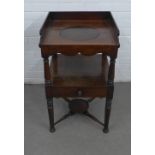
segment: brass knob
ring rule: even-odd
[[[83,95],[81,94],[83,94],[81,90],[78,90],[78,95],[79,97]]]

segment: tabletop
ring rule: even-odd
[[[58,52],[65,53],[71,55],[78,54],[76,53],[80,52],[85,55],[89,55],[93,54],[97,52],[103,52],[103,50],[107,51],[107,55],[115,51],[119,46],[119,40],[118,38],[119,34],[119,30],[110,12],[50,12],[47,16],[47,17],[40,31],[41,36],[39,45],[46,54],[52,54]]]

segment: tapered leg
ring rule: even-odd
[[[50,132],[54,132],[55,131],[54,120],[54,111],[53,102],[53,98],[48,98],[47,100],[48,112],[49,118],[50,128]]]
[[[110,65],[108,74],[107,89],[106,101],[105,110],[104,126],[103,132],[106,133],[110,132],[109,131],[109,124],[111,109],[112,102],[114,89],[114,80],[115,64],[115,58],[112,58],[111,56],[110,61]]]
[[[103,133],[104,131],[104,133],[108,133],[109,131],[109,122],[110,118],[111,108],[112,100],[110,99],[106,99],[105,112],[104,125]]]

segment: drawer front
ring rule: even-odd
[[[51,97],[49,96],[53,97],[51,96],[56,97],[105,97],[106,95],[106,89],[105,87],[91,88],[76,88],[68,87],[66,88],[62,87],[64,88],[56,87],[51,87],[48,91],[48,96]]]

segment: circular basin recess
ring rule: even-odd
[[[63,28],[60,32],[60,36],[64,38],[65,39],[67,39],[75,41],[83,41],[92,40],[98,37],[99,33],[95,28],[87,27],[78,26],[74,27],[68,27],[64,29]]]

